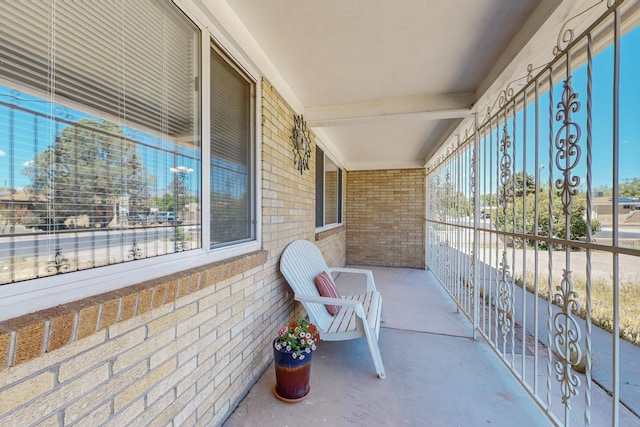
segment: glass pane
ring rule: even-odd
[[[211,246],[215,247],[235,242],[245,241],[254,238],[252,191],[253,169],[251,146],[252,136],[252,98],[253,84],[214,49],[211,49],[211,73],[210,77],[211,87],[211,166],[210,185],[211,197],[210,226]]]
[[[337,166],[329,158],[325,156],[324,179],[325,187],[324,185],[325,205],[325,225],[337,223],[338,219],[339,181],[339,171]]]
[[[112,2],[57,3],[54,29],[55,43],[49,41],[49,6],[45,3],[2,3],[0,17],[0,148],[0,226],[0,283],[8,283],[171,253],[200,246],[200,237],[191,229],[198,229],[200,197],[199,94],[193,83],[199,71],[199,31],[172,3],[145,0],[114,9]],[[42,17],[37,20],[12,19],[32,14]],[[25,24],[36,37],[23,37]]]

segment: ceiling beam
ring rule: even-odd
[[[322,127],[343,125],[355,122],[359,123],[402,118],[410,119],[435,120],[458,118],[463,118],[469,116],[474,100],[474,94],[470,92],[459,93],[391,98],[361,103],[321,106],[311,106],[305,107],[305,119],[309,127]]]

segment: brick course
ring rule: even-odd
[[[402,169],[394,170],[352,171],[347,173],[347,201],[348,209],[345,209],[347,226],[346,245],[347,264],[421,268],[425,268],[425,219],[426,175],[424,169]]]

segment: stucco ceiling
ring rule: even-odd
[[[423,167],[426,160],[462,120],[469,117],[476,102],[490,90],[497,80],[509,78],[507,69],[563,0],[382,0],[226,0],[227,4],[301,103],[305,119],[319,137],[322,145],[348,170]],[[522,75],[527,73],[525,63],[519,70]]]

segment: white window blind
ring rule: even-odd
[[[216,48],[211,48],[210,82],[211,148],[211,174],[210,178],[211,204],[211,246],[216,247],[255,239],[253,168],[252,150],[253,130],[253,101],[255,85],[247,76],[229,62]]]
[[[10,233],[1,236],[0,258],[9,260],[9,266],[0,272],[1,284],[172,253],[201,246],[199,235],[188,232],[200,224],[200,165],[199,104],[200,33],[196,26],[169,0],[111,0],[74,2],[73,1],[0,2],[0,150],[7,155],[0,157],[2,220],[10,225]]]

